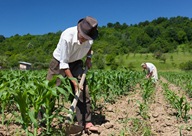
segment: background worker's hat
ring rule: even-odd
[[[90,40],[95,40],[98,36],[98,28],[97,30],[98,23],[96,19],[92,17],[88,16],[84,18],[79,20],[78,23],[78,30],[79,32],[85,39]]]

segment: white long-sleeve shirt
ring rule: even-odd
[[[155,69],[156,69],[155,65],[151,63],[146,63],[148,72],[150,73]]]
[[[60,37],[59,41],[56,48],[53,53],[53,57],[59,61],[60,63],[60,69],[64,69],[69,68],[69,67],[68,63],[73,62],[77,60],[81,59],[85,56],[86,56],[91,47],[93,43],[93,40],[88,40],[84,42],[81,45],[78,39],[78,33],[77,26],[73,26],[75,27],[71,27],[62,32],[61,36]]]
[[[151,63],[146,63],[147,67],[148,74],[149,73],[153,72],[152,75],[153,79],[154,77],[155,83],[158,79],[158,76],[157,69],[155,65]]]

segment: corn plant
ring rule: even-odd
[[[132,126],[131,124],[130,129],[127,133],[132,136],[137,136],[135,135],[142,136],[151,136],[152,134],[150,126],[147,122],[142,120],[138,118],[130,118],[129,121],[130,119]]]
[[[137,102],[139,106],[139,115],[144,119],[148,119],[149,117],[148,113],[147,115],[148,109],[148,105],[146,103],[142,103],[139,101]]]
[[[148,80],[145,80],[140,84],[142,92],[142,97],[145,103],[146,102],[147,102],[154,92],[154,88],[153,83],[151,79],[146,79]]]
[[[182,97],[177,96],[174,92],[168,89],[168,85],[166,84],[164,84],[165,94],[167,99],[170,103],[177,111],[178,113],[178,117],[180,117],[184,119],[186,122],[188,118],[188,113],[191,107],[189,102],[187,102],[186,97],[182,96]]]
[[[192,97],[192,81],[191,83],[192,79],[192,75],[191,72],[187,72],[183,73],[183,72],[176,73],[168,72],[170,73],[164,72],[166,73],[161,73],[163,76],[164,77],[169,81],[175,84],[185,90],[186,92],[189,96],[190,97]]]
[[[5,110],[8,105],[10,102],[10,96],[11,98],[9,91],[8,93],[6,86],[5,88],[4,84],[1,84],[0,89],[0,97],[1,105],[2,119],[2,125],[4,125],[5,117]]]
[[[51,129],[51,123],[54,117],[60,117],[59,112],[64,109],[63,103],[58,109],[54,111],[54,114],[52,114],[52,110],[55,104],[55,100],[58,100],[58,107],[60,104],[59,100],[64,98],[67,102],[68,99],[66,99],[69,95],[71,88],[69,88],[70,84],[67,84],[67,80],[60,76],[56,77],[54,77],[52,81],[48,81],[44,78],[47,76],[36,76],[37,74],[36,72],[26,71],[8,71],[10,72],[3,73],[1,78],[0,81],[1,82],[0,87],[1,113],[2,111],[2,124],[4,124],[4,118],[5,120],[4,112],[7,107],[12,104],[12,105],[16,105],[17,109],[16,110],[18,111],[11,111],[14,116],[14,121],[15,121],[21,124],[26,133],[26,135],[37,135],[37,129],[39,126],[40,120],[37,119],[37,117],[38,113],[42,106],[45,107],[46,110],[44,114],[46,125],[46,133],[50,135]],[[62,81],[64,85],[62,87],[58,87],[55,85],[56,81],[57,78],[61,78]],[[30,131],[29,128],[33,128],[33,132]],[[60,98],[62,94],[63,98]]]
[[[188,93],[190,98],[192,98],[192,81],[191,80],[186,83],[186,88],[185,86],[187,93]]]
[[[114,103],[115,101],[115,97],[126,94],[132,89],[133,89],[135,85],[138,81],[137,77],[139,77],[140,73],[126,70],[112,71],[114,70],[108,71],[94,70],[96,71],[90,71],[88,76],[87,77],[90,91],[93,102],[93,106],[96,107],[96,102],[99,97],[103,97],[106,102]]]
[[[24,77],[18,74],[18,77],[12,80],[11,85],[14,85],[14,88],[9,88],[9,92],[13,95],[14,101],[20,112],[21,116],[21,118],[20,123],[21,123],[24,130],[25,130],[27,135],[29,135],[28,128],[30,121],[29,115],[28,114],[30,107],[29,103],[28,105],[29,100],[28,98],[27,91],[24,86],[24,85],[22,86],[23,82],[25,84],[22,79]]]
[[[46,120],[40,120],[43,122],[45,121],[46,123],[46,134],[50,134],[51,130],[51,123],[56,116],[58,117],[59,112],[63,110],[63,103],[62,107],[59,107],[60,101],[59,103],[60,98],[60,94],[61,95],[67,96],[65,97],[63,98],[67,100],[68,99],[67,97],[68,90],[72,90],[71,89],[69,86],[69,84],[67,84],[65,79],[61,76],[55,76],[51,81],[45,80],[43,82],[35,81],[33,91],[30,91],[30,99],[32,102],[32,106],[34,107],[33,111],[30,112],[30,117],[32,122],[33,122],[35,129],[34,133],[36,133],[36,130],[38,126],[38,122],[37,117],[39,111],[42,106],[45,107],[44,115],[45,119]],[[55,85],[57,78],[61,78],[62,82],[66,83],[65,86],[66,84],[65,88],[59,87]],[[55,103],[57,99],[58,101],[58,107],[55,111],[54,109]],[[54,115],[53,113],[53,109],[55,113]],[[63,89],[67,89],[67,91],[65,90]],[[73,91],[69,92],[72,93],[72,92]]]
[[[5,75],[5,71],[1,71],[0,76],[1,76],[0,83],[0,99],[1,105],[2,121],[2,125],[4,125],[5,119],[5,110],[8,110],[8,106],[9,108],[12,104],[13,102],[12,98],[13,100],[13,98],[9,91],[9,85],[10,87],[9,79],[10,79],[9,77],[10,75],[6,73]]]

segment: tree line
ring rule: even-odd
[[[187,17],[178,16],[176,17],[167,18],[165,17],[160,17],[151,21],[146,21],[135,24],[127,25],[126,23],[120,24],[119,22],[113,23],[109,23],[105,26],[99,26],[99,36],[94,43],[93,48],[94,52],[94,59],[99,60],[96,64],[98,68],[102,68],[102,64],[112,62],[116,55],[120,55],[132,53],[165,53],[174,52],[178,51],[178,47],[182,44],[182,50],[191,52],[192,46],[192,19]],[[18,61],[24,61],[32,63],[35,69],[43,69],[48,67],[50,59],[52,58],[52,53],[56,46],[58,42],[60,35],[62,32],[61,30],[55,33],[50,33],[42,35],[34,35],[28,34],[21,36],[18,34],[7,38],[0,34],[0,66],[4,68],[11,68],[18,67]],[[105,58],[105,60],[102,59]]]

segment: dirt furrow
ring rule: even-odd
[[[156,86],[156,90],[154,98],[154,102],[151,104],[150,109],[150,118],[152,131],[155,135],[160,136],[180,136],[181,133],[182,135],[183,136],[192,136],[192,132],[189,131],[185,129],[182,129],[189,123],[184,123],[184,121],[177,119],[176,114],[177,111],[171,107],[171,105],[166,101],[163,92],[164,94],[164,91],[162,85],[164,83],[168,83],[165,79],[161,77],[161,78],[157,85]],[[172,90],[175,91],[177,90]],[[161,81],[162,83],[160,83]]]
[[[138,114],[138,101],[142,101],[141,95],[140,94],[140,90],[136,90],[132,92],[131,92],[126,96],[122,96],[116,99],[116,102],[113,104],[106,103],[102,105],[103,107],[101,112],[104,117],[105,117],[103,121],[99,121],[104,123],[97,125],[98,120],[95,121],[95,123],[99,128],[100,134],[95,134],[93,133],[88,136],[99,136],[97,135],[104,136],[118,136],[121,134],[123,134],[129,136],[137,136],[133,134],[129,128],[133,125],[132,124],[130,119],[135,118],[141,118]],[[87,136],[87,134],[83,134],[82,136]]]

